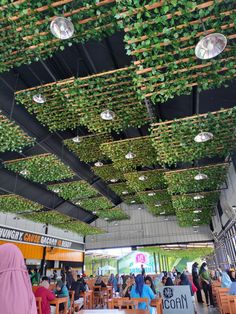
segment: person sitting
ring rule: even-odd
[[[234,269],[229,271],[229,276],[232,282],[235,282],[236,280],[236,274]]]
[[[221,288],[230,288],[230,287],[232,283],[231,279],[227,272],[225,271],[222,272],[221,284]]]
[[[70,303],[69,292],[66,285],[61,281],[63,280],[58,280],[56,286],[56,290],[55,288],[54,292],[57,298],[69,297],[68,298],[68,308],[70,307]],[[59,310],[62,311],[64,310],[64,304],[60,304],[59,306]]]
[[[101,276],[98,276],[96,280],[94,285],[97,286],[106,287],[106,285],[103,281]]]
[[[152,290],[149,286],[144,283],[144,277],[140,274],[136,276],[135,280],[135,284],[132,288],[130,294],[131,298],[148,298],[149,304],[148,308],[150,312],[150,314],[152,313],[152,309],[150,306],[150,301],[155,298],[155,296]],[[144,309],[146,308],[146,304],[142,302],[138,304],[138,309]]]
[[[145,279],[145,284],[149,286],[152,290],[155,295],[156,293],[156,291],[151,277],[150,276],[146,276]]]
[[[123,297],[127,297],[130,298],[130,294],[132,287],[135,283],[134,277],[132,276],[127,276],[129,277],[125,278],[122,291],[122,295]]]
[[[48,303],[56,298],[55,294],[51,291],[49,289],[50,281],[48,277],[43,277],[42,280],[41,284],[35,292],[35,297],[41,297],[42,299],[41,308],[42,306],[42,314],[50,314],[50,303]]]
[[[163,285],[168,286],[173,286],[174,284],[173,285],[173,280],[169,277],[167,277],[165,281],[165,284]]]
[[[84,303],[84,298],[82,297],[80,297],[81,292],[82,292],[86,291],[84,286],[79,275],[77,277],[77,281],[74,281],[71,286],[71,291],[72,289],[75,293],[74,298],[74,304],[78,305],[79,310],[80,310]]]

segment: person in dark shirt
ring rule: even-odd
[[[106,285],[103,281],[101,276],[98,276],[94,285],[97,286],[106,287]]]
[[[204,303],[202,297],[202,296],[199,280],[199,275],[198,264],[196,261],[192,266],[192,274],[193,282],[197,289],[197,297],[198,303]]]
[[[71,290],[75,291],[74,302],[76,304],[78,304],[80,310],[84,303],[84,298],[80,296],[81,292],[84,292],[86,290],[84,285],[79,275],[77,277],[77,281],[74,281],[71,286]]]
[[[151,277],[150,276],[146,276],[145,279],[145,284],[149,286],[152,290],[155,295],[156,293],[156,291]]]
[[[73,277],[72,270],[71,266],[70,268],[69,266],[66,270],[66,285],[69,291],[71,288],[71,286],[74,281],[75,281]]]
[[[145,276],[145,269],[142,263],[141,268],[141,272],[142,276]]]

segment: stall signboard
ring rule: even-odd
[[[145,269],[145,272],[149,274],[155,273],[155,264],[153,255],[148,253],[144,252],[135,251],[123,257],[118,261],[118,265],[119,273],[132,273],[137,274],[141,273],[141,265],[143,265]]]
[[[48,247],[55,247],[67,249],[80,250],[84,250],[84,244],[82,243],[73,242],[69,240],[61,239],[45,234],[39,234],[14,228],[0,226],[0,239],[7,241],[19,242],[22,243],[31,244]]]
[[[193,302],[189,286],[166,286],[162,288],[161,287],[160,292],[161,293],[163,300],[163,314],[194,314],[194,309]]]

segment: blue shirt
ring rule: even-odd
[[[142,293],[141,297],[136,291],[136,285],[133,286],[130,294],[131,298],[148,298],[149,304],[149,310],[151,314],[152,310],[150,306],[150,301],[155,298],[155,296],[152,290],[148,285],[144,284]],[[144,303],[139,303],[138,308],[139,309],[146,309],[146,304]]]

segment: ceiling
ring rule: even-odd
[[[14,99],[14,92],[21,90],[74,77],[84,77],[99,73],[130,66],[134,58],[126,54],[123,31],[117,31],[112,35],[100,41],[90,40],[85,43],[74,43],[71,47],[67,47],[62,51],[55,52],[51,58],[14,68],[7,72],[0,74],[0,108],[3,114],[18,124],[29,135],[37,140],[33,147],[24,148],[21,152],[8,151],[0,154],[2,165],[0,172],[0,194],[16,194],[35,202],[39,203],[45,208],[50,210],[54,209],[73,218],[89,223],[97,219],[96,215],[81,206],[63,198],[56,193],[48,190],[45,183],[33,182],[2,166],[4,162],[36,155],[50,153],[56,156],[73,171],[75,177],[57,181],[57,183],[77,180],[85,180],[96,190],[112,202],[114,207],[122,203],[122,198],[109,188],[106,182],[97,176],[91,169],[91,163],[85,163],[63,145],[63,140],[75,137],[77,135],[84,136],[90,134],[87,128],[82,126],[64,131],[50,132],[47,126],[43,126],[37,119],[34,114],[30,114],[24,107],[17,104]],[[163,103],[151,103],[152,119],[156,121],[163,120],[170,120],[198,114],[235,107],[235,95],[236,81],[233,80],[225,87],[203,91],[194,86],[190,95],[175,96],[174,98]],[[118,140],[149,135],[148,129],[150,125],[146,125],[139,128],[131,127],[123,130],[119,134],[113,131],[112,136],[114,140]],[[212,162],[222,162],[224,158],[214,158]],[[182,164],[178,167],[183,168]]]

